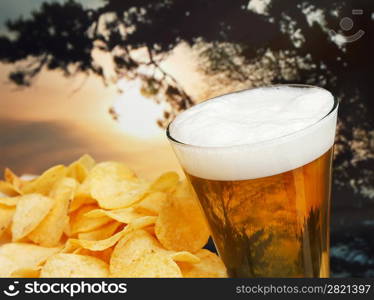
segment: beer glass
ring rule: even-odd
[[[182,121],[176,123],[176,119],[168,126],[167,135],[174,151],[196,193],[210,228],[215,246],[227,269],[228,277],[329,277],[329,227],[332,159],[338,104],[329,92],[320,88],[304,85],[279,85],[263,88],[259,91],[248,90],[221,96],[197,105],[191,109],[201,109],[199,118],[188,123],[189,110],[182,113]],[[237,136],[246,137],[246,129],[256,142],[252,143],[250,138],[241,143],[235,140],[231,145],[204,145],[204,141],[212,139],[229,139],[225,135],[230,134],[235,136],[235,130],[244,130]],[[309,118],[307,109],[318,111],[313,105],[321,105],[323,95],[330,95],[328,110],[308,125],[300,128],[299,123]],[[261,124],[259,132],[253,125],[250,129],[231,127],[235,122],[235,113],[250,124]],[[205,122],[203,117],[210,118],[217,105],[221,106],[219,115],[208,129],[203,125],[196,127],[200,119]],[[204,132],[197,144],[182,141],[176,133],[179,129],[191,138]],[[273,119],[269,120],[273,107],[279,105],[277,98],[285,99],[288,92],[291,99],[287,105],[276,110]],[[269,138],[280,126],[287,127],[292,121],[296,130],[286,130],[286,134]],[[257,123],[245,120],[246,110]],[[231,117],[232,121],[227,128],[224,122]],[[303,116],[286,119],[293,113]],[[231,101],[226,112],[224,108],[227,101]],[[255,113],[251,112],[251,105],[257,107]],[[257,142],[256,135],[265,136]],[[247,105],[246,98],[254,104]],[[236,96],[242,100],[235,103]],[[215,121],[219,132],[215,132]],[[261,92],[265,101],[261,102]],[[312,97],[319,98],[315,102]],[[262,115],[268,116],[262,120]]]

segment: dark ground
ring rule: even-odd
[[[374,241],[373,237],[374,233],[374,201],[369,199],[361,199],[352,195],[346,191],[335,191],[333,195],[331,227],[331,264],[332,276],[337,277],[374,277]]]

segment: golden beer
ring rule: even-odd
[[[314,161],[296,169],[272,176],[257,179],[234,181],[227,181],[207,180],[186,173],[196,192],[208,221],[215,244],[220,255],[225,264],[230,277],[329,277],[329,240],[330,181],[332,149]]]
[[[213,239],[230,277],[329,277],[329,229],[331,178],[331,167],[338,103],[328,91],[316,87],[301,85],[280,85],[260,88],[224,95],[197,105],[180,114],[168,127],[167,134],[175,153],[196,193],[211,230]]]

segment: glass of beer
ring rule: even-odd
[[[229,277],[329,277],[329,227],[332,159],[338,104],[330,92],[321,88],[304,85],[275,85],[236,92],[208,100],[193,107],[178,115],[168,128],[167,135],[188,179],[192,185],[208,222],[216,248],[226,267]]]

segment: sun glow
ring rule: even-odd
[[[119,86],[123,93],[114,101],[113,108],[118,117],[118,123],[121,130],[130,135],[142,138],[151,138],[159,136],[163,131],[156,123],[162,116],[163,110],[162,106],[143,96],[140,91],[141,85],[140,79],[133,81],[120,81]]]

